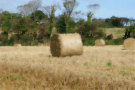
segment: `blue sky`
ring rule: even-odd
[[[135,18],[135,0],[77,0],[79,4],[78,8],[75,9],[79,10],[83,11],[82,12],[86,14],[87,11],[88,13],[88,8],[87,8],[89,4],[95,4],[95,3],[100,5],[100,8],[95,11],[95,13],[94,17],[99,18],[107,18],[112,16],[125,17],[131,18]],[[17,6],[25,4],[29,2],[31,0],[0,0],[0,9],[6,10],[12,12],[17,12],[17,8],[16,8]],[[55,3],[56,2],[61,4],[62,2],[62,0],[42,0],[42,4],[43,6],[47,5],[51,3]]]

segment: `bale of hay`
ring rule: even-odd
[[[104,40],[102,39],[97,39],[95,42],[95,46],[104,46],[106,44]]]
[[[125,40],[124,43],[124,48],[127,50],[135,50],[135,39],[133,38],[129,38]]]
[[[38,46],[50,46],[50,43],[39,43]]]
[[[14,46],[23,46],[20,44],[14,44]]]
[[[38,46],[46,46],[44,44],[40,43],[38,43]]]
[[[53,34],[51,38],[50,48],[52,56],[61,57],[69,56],[78,55],[82,55],[83,51],[83,47],[82,40],[80,34],[74,33],[76,34]]]

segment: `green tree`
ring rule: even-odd
[[[8,12],[4,11],[6,12],[3,12],[1,15],[1,20],[2,20],[1,24],[2,22],[1,26],[4,34],[7,36],[10,29],[11,29],[12,23],[11,22],[12,18],[12,14]]]
[[[59,16],[56,22],[56,27],[58,32],[61,33],[66,33],[66,28],[65,17],[66,16],[63,15]]]
[[[90,24],[86,22],[84,23],[78,27],[79,28],[75,31],[79,33],[80,33],[83,38],[93,38],[94,36],[94,34],[96,30],[96,26],[94,24]]]
[[[20,40],[21,38],[21,36],[27,32],[27,22],[25,18],[19,18],[21,19],[17,19],[13,20],[14,25],[13,23],[12,27],[12,31],[11,32],[16,34],[17,38],[15,39]]]
[[[44,14],[41,10],[38,10],[34,12],[31,14],[31,19],[34,21],[38,22],[43,19],[48,17],[48,16]]]
[[[89,11],[87,15],[87,23],[90,24],[91,24],[92,20],[92,18],[96,9],[99,8],[99,4],[89,4],[88,7],[89,10],[87,11]]]
[[[132,24],[131,25],[131,26],[126,27],[125,32],[124,38],[134,37],[135,39],[135,23],[134,23]]]
[[[45,6],[44,9],[44,11],[48,16],[49,28],[49,32],[51,36],[51,34],[52,30],[54,26],[55,16],[55,12],[57,11],[58,7],[59,6],[53,4],[49,6]]]
[[[121,20],[123,19],[113,16],[110,18],[105,20],[105,22],[109,24],[111,26],[118,27],[122,27],[123,25],[123,21]]]
[[[65,8],[64,14],[66,27],[66,31],[67,33],[70,32],[71,28],[70,24],[72,19],[71,18],[71,17],[76,6],[78,5],[76,0],[64,0],[64,4],[63,2],[64,6],[64,10]]]
[[[89,12],[87,16],[87,21],[90,25],[91,24],[93,15],[95,15],[91,12]]]

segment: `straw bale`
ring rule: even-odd
[[[50,48],[51,50],[52,56],[62,57],[66,56],[81,55],[82,55],[83,51],[83,47],[82,40],[80,34],[74,33],[76,34],[53,34],[51,38]]]
[[[105,41],[102,39],[97,39],[95,42],[95,46],[105,46]]]
[[[125,40],[124,43],[124,48],[127,50],[135,50],[135,39],[133,38],[129,38]]]

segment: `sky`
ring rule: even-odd
[[[89,11],[88,6],[90,4],[99,4],[100,6],[99,8],[95,10],[95,14],[94,17],[97,18],[108,18],[112,16],[123,17],[134,18],[135,20],[135,0],[77,0],[79,4],[79,6],[75,9],[82,12],[85,14],[83,17],[86,18],[86,13]],[[12,12],[18,12],[17,7],[17,6],[26,4],[31,0],[0,0],[0,9],[1,9]],[[62,4],[62,0],[42,0],[42,4],[43,6],[55,3],[56,4],[58,4],[58,2],[61,6]],[[61,12],[57,12],[58,15]]]

